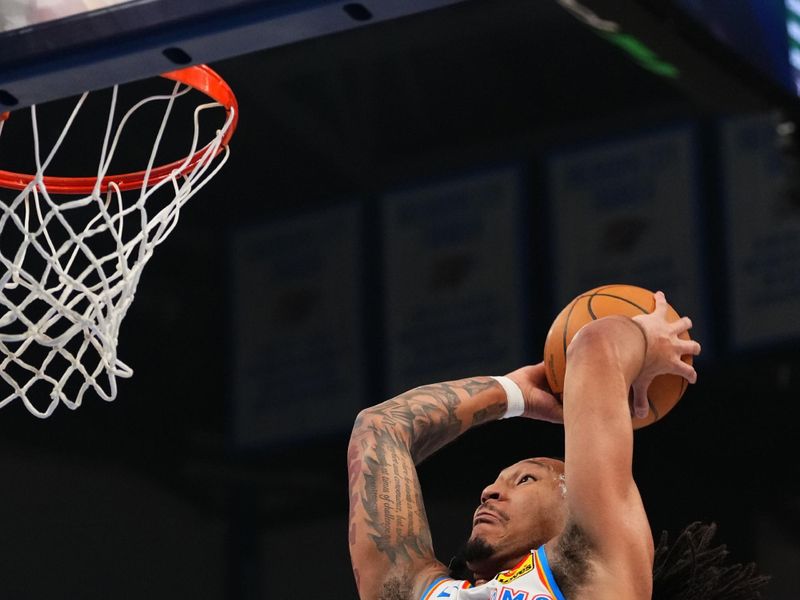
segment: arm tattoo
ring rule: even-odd
[[[505,413],[507,405],[507,401],[506,403],[493,405],[489,407],[476,411],[473,415],[472,424],[474,426],[482,424],[491,421],[500,419]]]
[[[412,463],[408,458],[405,443],[399,440],[393,431],[375,431],[375,458],[367,457],[365,461],[366,469],[364,491],[361,500],[367,516],[367,524],[372,531],[369,536],[377,548],[388,557],[391,563],[397,564],[398,560],[410,561],[414,558],[432,557],[432,545],[419,484]]]
[[[383,424],[388,428],[396,428],[406,434],[414,462],[419,463],[460,434],[463,426],[456,413],[462,402],[456,390],[461,389],[471,397],[497,384],[493,381],[466,380],[465,382],[437,384],[419,387],[375,407],[373,411],[382,417]],[[485,410],[476,411],[472,424],[476,424],[476,417]],[[488,412],[480,417],[485,419],[490,416]]]
[[[351,494],[351,509],[350,544],[355,545],[358,525],[367,527],[366,535],[379,552],[385,555],[391,564],[397,566],[421,559],[433,559],[432,542],[415,465],[452,440],[469,427],[499,417],[505,410],[505,399],[471,414],[462,410],[462,401],[499,384],[492,380],[467,380],[420,387],[370,409],[355,424],[348,459]],[[365,517],[359,521],[355,514],[359,508]],[[466,416],[467,424],[461,422]]]

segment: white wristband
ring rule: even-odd
[[[514,381],[507,377],[503,376],[492,376],[505,390],[507,398],[507,408],[505,413],[500,419],[510,418],[520,416],[524,413],[525,405],[523,395],[521,389]]]

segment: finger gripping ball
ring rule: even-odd
[[[559,396],[563,391],[567,347],[579,329],[584,325],[592,321],[606,316],[621,315],[631,317],[652,312],[656,307],[653,292],[636,286],[619,284],[602,286],[588,291],[578,296],[567,305],[555,319],[549,331],[545,342],[544,355],[547,379],[552,391]],[[678,375],[664,374],[655,378],[648,389],[649,413],[644,419],[633,418],[633,428],[637,429],[651,424],[660,419],[672,409],[685,392],[688,382]],[[668,319],[673,322],[679,319],[677,312],[669,305],[668,310]],[[692,365],[692,355],[684,355],[681,360]],[[680,338],[690,340],[688,333],[681,333]]]

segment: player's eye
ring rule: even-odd
[[[529,481],[536,481],[535,477],[529,474],[525,474],[519,479],[518,484],[525,483]]]

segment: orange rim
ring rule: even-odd
[[[223,151],[227,145],[236,128],[238,120],[238,104],[235,96],[226,82],[213,70],[205,65],[198,65],[162,74],[164,78],[183,83],[203,93],[225,107],[227,115],[233,114],[233,119],[222,139],[221,145],[215,155]],[[59,194],[90,194],[95,188],[98,177],[69,177],[45,176],[41,180],[48,191]],[[182,175],[192,170],[206,153],[212,142],[195,152],[187,162],[183,159],[152,168],[148,180],[148,186],[156,184],[172,175],[178,169]],[[110,183],[114,183],[122,191],[141,188],[147,171],[142,171],[104,176],[99,189],[103,192],[108,191]],[[35,177],[32,175],[0,170],[0,187],[18,190],[24,190]],[[9,113],[2,113],[0,120],[8,119]]]

